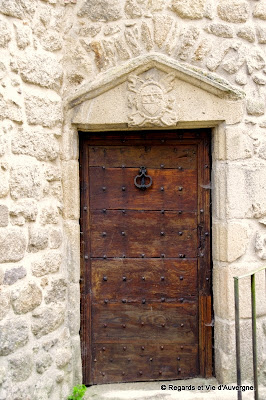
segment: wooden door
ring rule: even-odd
[[[160,131],[140,133],[101,133],[84,136],[82,132],[80,141],[81,189],[81,256],[82,260],[81,297],[81,330],[84,384],[180,379],[198,376],[212,376],[212,341],[210,284],[211,280],[210,259],[210,155],[210,132],[197,131],[169,132]]]

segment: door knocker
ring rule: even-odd
[[[136,187],[142,190],[144,190],[148,188],[152,185],[152,180],[151,176],[147,175],[146,173],[147,171],[145,166],[141,166],[139,171],[139,175],[136,176],[134,180],[134,183]],[[145,184],[146,179],[150,180],[149,181],[149,183]],[[140,184],[136,182],[140,181]]]

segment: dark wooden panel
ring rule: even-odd
[[[193,303],[189,303],[171,304],[167,303],[137,304],[94,304],[93,309],[92,324],[94,328],[92,338],[94,342],[117,342],[122,340],[135,341],[142,340],[157,341],[161,341],[161,344],[175,342],[184,345],[197,343],[198,333],[198,315],[197,302]]]
[[[197,257],[197,232],[196,213],[190,213],[180,214],[177,212],[166,212],[163,214],[159,212],[146,211],[145,213],[141,211],[127,211],[124,213],[120,211],[95,211],[91,213],[91,257],[102,257],[105,255],[108,257],[141,257],[143,253],[147,257],[161,257],[161,254],[165,254],[165,257],[179,257],[181,254],[187,257]]]
[[[91,260],[92,276],[92,291],[93,301],[102,303],[106,299],[112,303],[121,303],[122,299],[130,303],[135,302],[140,304],[145,299],[146,302],[163,300],[166,302],[178,301],[181,297],[186,301],[196,301],[198,284],[197,279],[197,260],[192,260],[146,259],[137,259],[133,260],[123,259],[121,260],[118,259],[114,260]]]
[[[97,133],[81,144],[81,157],[83,161],[81,189],[82,201],[82,212],[81,219],[84,235],[82,242],[84,265],[82,285],[82,342],[84,383],[103,383],[127,381],[178,379],[198,375],[211,376],[211,299],[209,295],[211,283],[210,268],[210,207],[209,184],[210,174],[208,133],[180,131],[170,132],[148,131],[125,133]],[[134,186],[134,179],[141,165],[145,165],[153,180],[152,187],[143,192]],[[183,254],[188,258],[176,258]],[[90,345],[91,353],[87,353]]]
[[[138,168],[142,165],[156,169],[161,168],[162,164],[166,168],[196,169],[197,165],[197,157],[196,155],[197,145],[191,145],[155,146],[151,144],[150,145],[134,146],[91,146],[89,150],[89,166],[101,166],[116,168],[121,166]]]
[[[209,137],[209,133],[205,130],[201,129],[195,130],[185,130],[171,131],[159,130],[137,131],[128,131],[120,132],[122,131],[102,132],[91,132],[87,135],[87,139],[91,145],[96,145],[101,142],[104,145],[133,145],[137,143],[147,143],[148,145],[156,143],[157,144],[163,146],[173,142],[179,145],[197,143],[204,138]],[[85,134],[81,132],[81,138]]]
[[[175,343],[165,344],[162,349],[161,344],[156,344],[149,342],[145,342],[132,344],[127,342],[120,343],[107,343],[95,344],[92,351],[93,363],[92,363],[94,383],[125,382],[160,380],[166,380],[196,376],[199,372],[198,361],[198,346],[181,346]]]
[[[134,184],[134,177],[139,174],[139,169],[123,168],[108,168],[104,169],[97,167],[92,167],[90,170],[90,200],[92,209],[122,209],[159,210],[163,208],[168,209],[187,211],[197,211],[197,175],[196,171],[190,170],[186,171],[172,170],[160,170],[148,169],[147,172],[153,179],[153,183],[151,187],[144,191],[137,188]]]

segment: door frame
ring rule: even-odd
[[[213,316],[212,299],[212,268],[211,245],[211,189],[210,185],[211,179],[211,144],[212,132],[208,127],[203,129],[177,130],[153,130],[156,132],[160,132],[160,136],[171,133],[180,139],[180,143],[187,140],[197,140],[198,146],[198,186],[203,189],[198,191],[198,269],[198,273],[199,337],[199,364],[200,376],[207,378],[213,376],[214,367],[213,342],[213,333],[212,320]],[[84,232],[87,232],[88,240],[90,229],[87,216],[89,211],[89,169],[86,163],[88,160],[88,146],[84,146],[84,143],[89,141],[90,135],[97,134],[98,136],[101,132],[80,132],[79,141],[80,195],[80,256],[81,261],[80,282],[81,312],[81,325],[80,329],[83,377],[83,381],[85,384],[91,381],[90,372],[91,358],[91,304],[87,299],[90,295],[89,285],[91,278],[91,270],[85,267],[89,261],[90,247],[90,239],[85,244],[84,237]],[[111,135],[117,134],[121,136],[139,133],[144,134],[151,131],[137,131],[102,132],[103,136],[109,133]],[[83,362],[89,358],[90,362]],[[195,137],[189,137],[190,134]]]

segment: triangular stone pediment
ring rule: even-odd
[[[190,83],[220,97],[234,99],[240,99],[244,97],[244,93],[231,85],[225,80],[219,77],[215,73],[206,72],[206,70],[183,63],[178,62],[178,61],[159,53],[151,53],[153,54],[144,55],[130,60],[121,66],[115,67],[107,71],[97,78],[96,81],[85,84],[73,95],[67,99],[70,108],[74,107],[82,102],[93,98],[108,90],[109,90],[127,80],[129,75],[133,73],[133,72],[138,75],[152,68],[156,68],[162,71],[169,72],[170,71],[175,74],[176,78]]]
[[[239,103],[244,97],[244,93],[234,87],[228,82],[214,74],[184,63],[179,62],[162,54],[155,53],[131,59],[121,66],[115,67],[99,75],[96,81],[83,85],[74,95],[67,99],[67,107],[72,110],[72,123],[87,127],[100,126],[116,126],[125,125],[130,128],[163,127],[175,127],[180,120],[201,120],[209,113],[209,120],[217,120],[223,103]],[[227,119],[225,115],[220,114],[219,120]],[[217,115],[215,119],[215,109]]]

